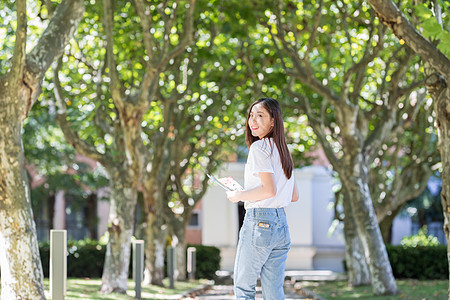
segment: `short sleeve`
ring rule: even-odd
[[[253,143],[250,149],[247,163],[248,163],[250,169],[249,171],[255,176],[259,176],[257,175],[261,172],[274,173],[274,168],[273,163],[271,157],[270,146],[267,145],[269,149],[261,143]]]

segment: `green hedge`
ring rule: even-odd
[[[106,251],[106,245],[94,240],[87,239],[79,241],[68,241],[67,250],[68,250],[67,263],[67,273],[68,277],[76,277],[81,278],[85,277],[98,278],[102,276],[103,265]],[[188,245],[196,248],[196,277],[210,279],[214,278],[216,272],[220,267],[220,251],[217,247],[198,245]],[[49,277],[49,267],[50,247],[49,242],[40,242],[39,247],[42,265],[45,277]],[[131,268],[132,264],[130,263],[129,277],[131,275]]]
[[[102,275],[103,266],[106,249],[106,245],[99,243],[98,241],[86,239],[87,240],[73,241],[68,241],[67,246],[68,255],[67,258],[67,277],[73,277],[84,278],[82,277],[100,278]],[[39,247],[44,274],[45,278],[49,276],[49,267],[50,247],[49,242],[40,242]]]
[[[390,262],[395,278],[414,278],[423,280],[424,279],[448,279],[449,275],[448,268],[447,249],[447,245],[429,246],[422,246],[410,247],[386,245],[387,250]]]
[[[213,246],[195,245],[188,245],[187,247],[196,247],[196,278],[198,279],[202,278],[207,279],[214,279],[216,271],[220,270],[220,264],[221,258],[220,253],[220,249]]]

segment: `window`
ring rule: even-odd
[[[201,228],[200,219],[200,211],[193,211],[193,212],[191,216],[190,221],[188,225],[188,228],[195,229],[199,229]]]

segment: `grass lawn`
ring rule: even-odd
[[[328,300],[372,299],[379,300],[444,300],[448,299],[448,280],[430,280],[422,281],[410,279],[405,280],[396,280],[397,286],[400,291],[400,294],[393,296],[374,296],[372,293],[372,288],[369,286],[352,288],[347,286],[347,281],[322,282],[300,282],[301,286],[306,288],[312,291],[318,295]]]
[[[134,299],[135,294],[134,287],[135,289],[135,284],[133,280],[128,280],[128,289],[127,294],[113,294],[107,295],[99,293],[99,288],[101,283],[101,279],[68,278],[67,283],[67,294],[65,298],[66,300],[77,299],[102,300],[130,300]],[[175,289],[163,288],[152,286],[145,286],[142,290],[141,297],[145,299],[170,299],[170,295],[176,295],[208,283],[210,282],[206,280],[199,280],[191,282],[174,282]],[[47,277],[44,281],[45,292],[47,299],[50,299],[49,282]],[[164,282],[165,286],[169,286],[169,280],[165,278]]]

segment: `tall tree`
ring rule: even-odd
[[[417,26],[423,28],[422,33],[418,30],[401,10],[390,0],[385,0],[377,1],[369,0],[370,5],[374,8],[380,21],[391,29],[395,35],[410,47],[425,62],[426,86],[434,101],[434,110],[439,137],[439,149],[441,153],[442,165],[442,189],[441,193],[444,216],[444,230],[447,238],[448,250],[450,254],[450,87],[449,83],[450,69],[449,49],[450,41],[450,35],[448,23],[443,23],[442,4],[448,12],[449,7],[448,3],[437,1],[425,1],[425,3],[418,3],[411,14],[412,16],[422,14],[425,20]],[[430,10],[425,4],[429,5],[434,9]],[[449,286],[449,300],[450,298],[450,284]],[[450,17],[445,14],[446,20]]]
[[[291,77],[290,91],[298,105],[307,113],[308,119],[330,162],[337,173],[344,187],[346,198],[350,203],[351,213],[345,212],[345,217],[353,217],[369,266],[374,294],[397,294],[397,289],[378,224],[369,189],[369,169],[383,144],[388,140],[390,132],[402,128],[403,123],[399,122],[398,115],[410,114],[410,107],[404,105],[411,93],[421,85],[422,80],[414,75],[414,56],[407,48],[395,42],[375,20],[374,14],[364,2],[326,1],[299,4],[280,1],[272,13],[266,13],[270,30],[287,74]]]
[[[43,278],[42,268],[39,256],[35,224],[33,220],[28,182],[25,171],[22,132],[23,125],[32,107],[40,95],[42,78],[54,59],[60,56],[71,38],[84,12],[83,1],[79,0],[65,1],[58,6],[46,28],[29,54],[26,53],[27,41],[27,9],[26,0],[17,0],[16,5],[16,13],[17,17],[14,50],[11,60],[11,64],[6,73],[0,77],[0,85],[2,92],[0,96],[0,117],[2,121],[0,129],[0,255],[2,286],[1,299],[44,299]]]
[[[106,293],[115,292],[126,293],[130,250],[130,241],[134,228],[134,215],[137,198],[137,189],[142,174],[146,152],[142,138],[143,115],[152,108],[151,104],[160,80],[160,75],[174,58],[183,53],[192,40],[192,26],[195,1],[170,1],[165,3],[136,1],[133,5],[129,1],[115,2],[110,0],[103,2],[103,26],[105,41],[98,38],[96,21],[99,13],[90,15],[85,31],[80,32],[79,51],[67,58],[69,66],[61,72],[65,85],[60,84],[57,74],[54,76],[56,96],[59,104],[59,121],[68,142],[72,144],[77,151],[100,162],[105,168],[109,176],[111,193],[111,205],[109,219],[109,239],[102,278],[101,291]],[[74,91],[70,100],[63,93],[62,85],[65,89]],[[80,81],[68,84],[68,77],[74,78],[78,77]],[[80,123],[78,118],[73,116],[84,112],[84,118]],[[81,110],[73,110],[72,100]],[[78,63],[77,69],[73,70],[73,63]]]
[[[168,232],[178,241],[181,249],[185,246],[185,230],[194,206],[200,197],[206,190],[206,178],[203,171],[199,172],[199,164],[210,171],[219,165],[218,158],[225,148],[224,142],[235,138],[236,131],[242,131],[242,125],[234,126],[232,131],[225,131],[226,128],[236,124],[235,119],[240,117],[246,106],[243,102],[250,102],[255,96],[255,87],[258,80],[253,81],[253,70],[247,66],[246,47],[250,39],[244,29],[250,19],[255,23],[256,18],[250,18],[248,13],[253,11],[247,4],[234,0],[211,5],[210,1],[197,1],[194,28],[194,43],[180,56],[171,61],[167,70],[161,73],[159,90],[156,96],[159,101],[151,103],[153,108],[144,119],[148,142],[147,161],[142,184],[145,203],[146,220],[143,226],[147,242],[145,279],[147,283],[162,285],[164,248]],[[181,278],[184,272],[183,262],[179,264]],[[190,180],[191,176],[198,179],[196,185]],[[148,11],[156,8],[149,6]]]
[[[242,106],[239,101],[232,101],[238,94],[237,89],[247,81],[244,71],[235,72],[242,64],[242,47],[237,40],[231,41],[223,29],[228,20],[226,14],[220,9],[222,5],[211,8],[207,1],[197,2],[194,42],[185,52],[183,56],[178,57],[171,62],[169,68],[161,74],[161,82],[157,95],[160,105],[159,119],[153,114],[144,119],[148,125],[147,134],[153,143],[149,145],[146,168],[143,178],[143,189],[146,217],[144,227],[147,244],[145,282],[160,285],[164,276],[163,257],[167,234],[171,235],[177,242],[180,261],[178,265],[180,278],[185,278],[185,259],[184,255],[186,243],[185,234],[194,206],[206,191],[208,181],[204,171],[211,172],[220,164],[219,158],[225,150],[226,141],[231,142],[229,132],[225,129],[233,124],[237,107]]]
[[[370,191],[378,221],[385,243],[391,243],[392,222],[407,202],[420,195],[425,189],[432,173],[439,166],[440,158],[436,143],[437,135],[433,127],[434,118],[429,113],[432,106],[432,99],[427,96],[425,88],[420,88],[405,105],[410,107],[409,113],[396,118],[404,124],[397,131],[393,131],[389,139],[382,146],[372,164],[370,174]]]
[[[213,51],[209,46],[199,51],[214,52],[216,60],[210,60],[201,70],[203,71],[187,77],[196,84],[188,87],[187,91],[170,93],[171,97],[177,98],[178,107],[184,108],[171,111],[172,116],[170,125],[175,134],[169,139],[166,151],[166,159],[171,167],[165,188],[167,191],[163,194],[166,222],[172,235],[176,236],[179,262],[177,263],[180,279],[186,278],[186,258],[184,254],[186,250],[186,231],[194,208],[197,203],[205,194],[209,185],[207,173],[213,173],[218,166],[225,160],[227,154],[233,149],[228,145],[232,142],[230,138],[231,128],[236,118],[236,108],[241,105],[230,100],[246,80],[244,73],[235,73],[236,65],[231,65],[229,56],[221,56],[217,50]],[[195,51],[191,51],[195,53],[188,53],[184,60],[189,66],[186,71],[193,70],[204,64]],[[217,45],[212,37],[210,45],[220,48],[223,44]],[[168,205],[173,205],[171,210]]]

